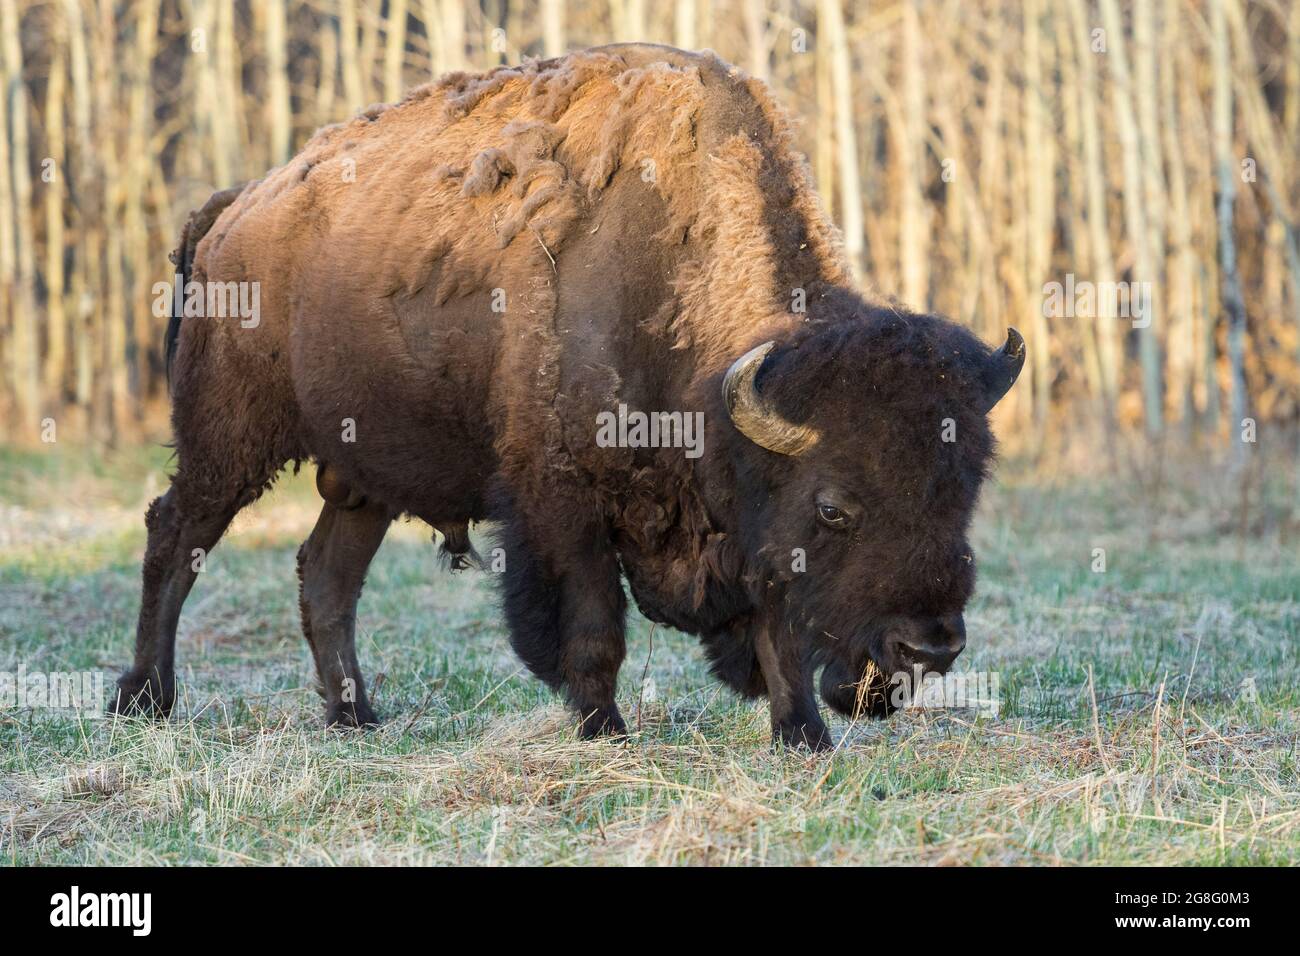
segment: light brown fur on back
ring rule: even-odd
[[[700,365],[715,368],[766,327],[791,323],[788,289],[773,288],[773,257],[792,254],[774,247],[765,224],[757,169],[764,162],[780,161],[794,176],[795,213],[804,219],[818,278],[842,283],[846,275],[837,237],[809,184],[806,163],[792,148],[788,119],[759,82],[745,79],[715,56],[626,44],[474,75],[457,73],[409,92],[398,105],[371,107],[350,121],[321,129],[290,162],[249,187],[224,214],[198,250],[198,263],[210,279],[261,279],[267,338],[280,343],[288,333],[283,320],[304,263],[326,261],[333,282],[354,289],[378,309],[389,295],[417,293],[436,274],[438,302],[496,286],[523,259],[544,276],[618,169],[634,168],[656,189],[670,212],[669,243],[689,237],[702,250],[675,280],[681,301],[669,333],[678,346],[698,348]],[[732,103],[746,93],[760,109],[766,130],[735,117]]]

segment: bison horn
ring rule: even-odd
[[[1008,328],[1006,342],[988,359],[981,376],[983,388],[982,397],[982,411],[989,412],[1010,389],[1015,382],[1024,364],[1026,356],[1026,344],[1019,332],[1013,328]]]
[[[740,433],[763,448],[784,455],[799,455],[817,442],[819,436],[815,429],[788,422],[766,404],[758,392],[755,382],[758,372],[775,343],[770,341],[753,349],[735,361],[726,373],[723,383],[723,396],[728,414],[733,424]]]

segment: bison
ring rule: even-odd
[[[774,740],[824,749],[830,741],[814,692],[840,713],[888,714],[888,676],[919,666],[943,673],[966,644],[962,613],[976,578],[966,530],[995,449],[986,414],[1015,381],[1026,352],[1014,329],[996,351],[959,326],[867,296],[855,289],[835,230],[820,207],[786,117],[764,85],[710,54],[623,43],[479,74],[456,73],[317,133],[294,159],[256,182],[217,194],[188,221],[173,259],[184,283],[258,283],[262,312],[255,322],[203,317],[177,305],[166,338],[177,466],[168,491],[151,504],[134,664],[118,681],[113,711],[165,715],[174,703],[174,639],[196,549],[212,549],[231,521],[291,463],[315,462],[323,510],[298,556],[302,625],[316,662],[329,725],[375,723],[354,647],[355,610],[369,564],[395,517],[412,515],[441,531],[453,560],[470,563],[469,523],[491,519],[499,527],[504,613],[513,647],[532,672],[568,698],[583,737],[625,733],[614,692],[625,649],[625,585],[647,618],[699,636],[716,677],[742,695],[768,697]],[[644,419],[599,441],[602,417],[615,413]],[[683,420],[702,422],[695,455],[677,443]],[[645,440],[646,415],[670,440]]]

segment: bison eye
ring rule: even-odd
[[[834,528],[843,528],[848,522],[848,516],[844,511],[834,505],[826,504],[818,504],[817,509],[818,517],[824,525]]]

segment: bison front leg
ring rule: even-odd
[[[624,625],[626,605],[618,562],[610,543],[594,531],[575,536],[571,528],[562,545],[555,541],[548,547],[530,537],[517,518],[507,524],[503,540],[506,560],[504,607],[513,648],[533,673],[564,694],[580,720],[579,733],[584,738],[626,734],[626,726],[614,701],[617,676],[625,655]]]
[[[364,502],[342,506],[326,502],[313,532],[300,549],[298,557],[302,626],[314,657],[326,706],[326,723],[331,726],[359,727],[378,723],[368,700],[355,649],[356,608],[368,568],[384,537],[393,516],[385,504]]]
[[[754,632],[755,651],[768,691],[774,745],[805,746],[815,751],[830,750],[833,745],[830,732],[820,716],[814,693],[812,663],[791,630],[782,624],[778,614],[768,612],[756,622]]]

